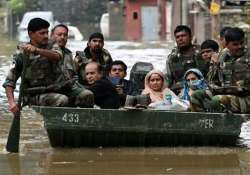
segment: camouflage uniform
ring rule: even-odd
[[[212,98],[210,102],[210,110],[217,112],[222,112],[222,110],[227,110],[232,112],[243,113],[250,113],[250,51],[246,50],[244,56],[237,58],[235,58],[230,55],[228,50],[224,50],[223,54],[220,54],[219,61],[219,65],[213,67],[214,74],[215,76],[210,78],[210,89],[214,96]],[[193,108],[204,110],[201,105],[201,103],[197,103],[197,99],[203,98],[201,94],[196,94],[192,97],[191,101]]]
[[[73,80],[71,89],[70,90],[65,92],[65,96],[66,94],[69,98],[69,102],[70,106],[89,107],[93,107],[94,103],[94,97],[93,93],[89,90],[86,89],[80,84],[75,80],[75,66],[73,60],[72,53],[69,49],[65,48],[62,48],[63,56],[63,60],[60,61],[61,68],[66,80]]]
[[[219,75],[219,65],[215,64],[214,65],[211,61],[209,68],[209,70],[207,74],[207,78],[209,82],[209,83],[215,85],[220,86]],[[219,52],[218,59],[221,59],[230,51],[226,48],[223,49]],[[221,62],[221,60],[218,61]]]
[[[211,112],[213,104],[218,104],[218,102],[216,99],[216,97],[212,102],[213,95],[211,90],[209,89],[205,89],[207,90],[197,90],[193,93],[191,98],[190,101],[190,107],[191,111],[197,112],[208,111],[206,112]],[[207,74],[207,78],[210,87],[220,86],[219,76],[219,72],[220,66],[211,62],[209,68],[209,70]],[[228,51],[227,47],[219,52],[219,55],[218,57],[219,59],[223,58]],[[226,110],[221,107],[217,110]],[[216,106],[218,105],[213,105]]]
[[[3,85],[5,88],[8,86],[15,88],[16,86],[16,82],[21,75],[23,79],[22,90],[24,94],[22,99],[23,105],[27,105],[27,104],[31,105],[54,106],[63,106],[67,105],[68,101],[68,96],[56,92],[50,91],[45,91],[46,87],[55,83],[58,78],[57,76],[59,75],[58,70],[57,62],[48,60],[48,59],[39,55],[26,55],[20,51],[13,55],[13,66],[10,70]],[[56,45],[48,44],[39,48],[46,49],[51,49],[57,52],[62,55],[60,48]]]
[[[168,56],[168,58],[166,62],[166,67],[167,79],[169,87],[176,92],[177,92],[183,88],[183,76],[188,69],[193,68],[198,68],[203,74],[205,76],[208,69],[206,64],[199,54],[201,48],[197,45],[192,45],[184,54],[176,47],[174,48]]]
[[[108,72],[109,67],[113,60],[110,54],[106,49],[102,49],[102,53],[101,53],[99,58],[96,60],[92,60],[92,57],[90,52],[90,48],[88,47],[86,47],[84,51],[77,51],[76,54],[74,61],[75,63],[76,71],[79,77],[79,82],[84,85],[86,85],[87,84],[85,76],[85,65],[89,62],[93,61],[97,61],[100,65],[102,65],[105,71],[105,74],[109,73]]]

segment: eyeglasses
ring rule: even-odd
[[[111,69],[111,71],[116,72],[117,71],[121,72],[124,71],[122,68],[115,68]]]

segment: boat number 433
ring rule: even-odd
[[[79,114],[77,113],[65,113],[62,118],[62,121],[69,123],[79,123]]]

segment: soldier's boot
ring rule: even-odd
[[[149,94],[144,94],[142,95],[137,95],[136,98],[137,103],[136,106],[138,108],[147,108],[147,107],[151,102],[151,100]]]
[[[124,105],[125,109],[127,107],[134,107],[136,103],[136,97],[134,96],[128,95],[126,96],[125,107]]]

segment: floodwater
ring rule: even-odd
[[[250,175],[250,123],[243,124],[238,146],[232,147],[171,147],[133,148],[124,147],[106,148],[101,147],[93,148],[69,149],[57,149],[51,148],[48,139],[47,134],[43,126],[43,120],[41,116],[37,114],[29,108],[24,108],[22,112],[21,125],[20,154],[10,154],[5,151],[5,146],[9,129],[12,119],[12,114],[8,112],[4,89],[0,87],[0,175],[67,175],[71,174],[94,175],[186,175]],[[128,65],[129,70],[136,61],[145,61],[150,62],[161,71],[164,67],[166,56],[169,52],[168,45],[156,43],[145,44],[124,42],[106,42],[105,46],[111,53],[115,60],[120,59],[124,60]],[[0,85],[1,87],[8,70],[11,65],[11,60],[6,55],[0,56]],[[75,42],[68,44],[73,52],[86,46],[86,42]],[[17,90],[14,95],[17,95]]]

